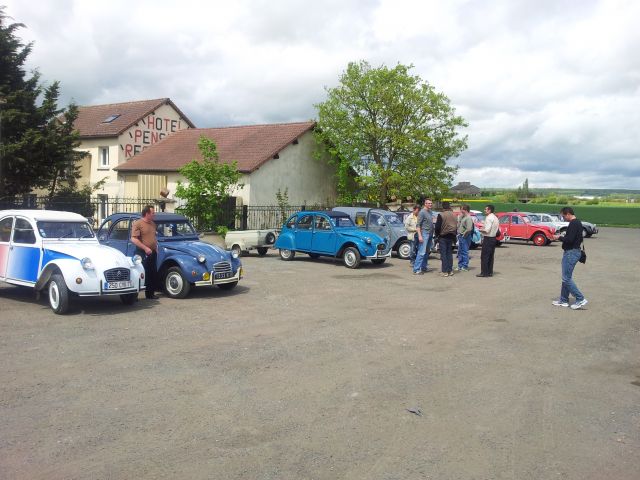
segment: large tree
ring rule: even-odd
[[[459,155],[467,147],[466,136],[460,135],[459,130],[467,125],[462,117],[457,116],[448,98],[419,77],[410,74],[412,66],[398,65],[392,69],[384,66],[373,68],[365,61],[350,64],[341,77],[339,86],[327,89],[327,99],[316,106],[319,118],[317,132],[319,139],[327,145],[338,167],[338,186],[341,200],[374,200],[384,204],[391,196],[416,198],[425,193],[438,197],[448,190],[458,167],[447,164],[448,160]],[[356,174],[355,188],[349,178]]]
[[[24,45],[16,35],[16,31],[25,26],[19,23],[8,23],[8,18],[4,13],[4,7],[0,7],[0,198],[29,192],[37,188],[45,188],[52,197],[60,187],[75,188],[79,173],[79,161],[85,153],[75,150],[80,145],[78,132],[73,130],[73,123],[77,117],[77,108],[72,104],[66,109],[58,108],[59,82],[54,82],[48,87],[41,86],[39,73],[35,70],[29,77],[25,70],[25,63],[33,44]]]

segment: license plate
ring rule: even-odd
[[[129,281],[119,281],[117,282],[105,282],[105,289],[110,290],[116,290],[128,288],[131,288],[133,282]]]
[[[232,272],[225,272],[221,273],[215,273],[214,275],[214,279],[216,280],[232,278],[234,276]]]

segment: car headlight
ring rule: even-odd
[[[132,258],[132,262],[133,260],[134,265],[140,265],[142,262],[142,258],[141,256],[136,254]]]
[[[365,241],[366,243],[370,245],[372,243],[371,238],[367,237],[366,236]]]
[[[199,254],[201,255],[198,255],[197,259],[199,263],[205,263],[206,259],[206,258],[203,254]]]
[[[237,250],[232,250],[230,253],[232,258],[236,259],[239,258],[239,254]]]
[[[94,270],[95,268],[90,258],[86,257],[81,260],[81,264],[84,270]]]

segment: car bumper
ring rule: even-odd
[[[388,252],[382,251],[377,251],[375,255],[370,256],[366,256],[365,258],[370,259],[377,259],[391,257],[391,250],[386,251]]]
[[[194,282],[195,286],[207,286],[224,284],[237,282],[242,279],[243,273],[243,268],[239,267],[235,275],[230,276],[225,278],[215,278],[215,272],[210,272],[209,275],[210,275],[208,279]]]
[[[97,287],[97,289],[77,290],[73,290],[75,294],[81,297],[96,296],[102,296],[119,295],[137,293],[145,289],[144,281],[141,278],[136,281],[131,281],[131,286],[127,287],[109,289],[105,284],[108,282],[101,282]]]

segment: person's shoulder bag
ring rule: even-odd
[[[585,264],[587,259],[587,257],[586,252],[584,248],[584,244],[583,244],[581,249],[581,253],[580,257],[578,261],[581,263]]]

